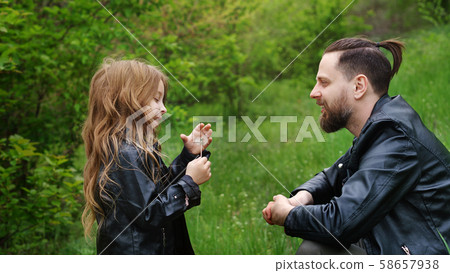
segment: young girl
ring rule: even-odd
[[[83,223],[86,235],[90,235],[95,219],[98,223],[97,240],[97,254],[194,254],[189,238],[184,215],[184,211],[200,204],[201,193],[198,187],[211,178],[209,155],[209,151],[203,151],[212,141],[211,125],[199,124],[189,136],[181,135],[184,145],[182,152],[167,168],[161,158],[160,147],[155,130],[166,110],[164,104],[167,93],[167,77],[156,68],[139,61],[131,60],[116,61],[107,59],[91,80],[89,99],[89,112],[83,131],[87,160],[84,172],[84,189],[86,204],[83,214]]]

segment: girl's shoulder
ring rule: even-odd
[[[143,152],[144,151],[139,151],[138,147],[137,147],[134,145],[125,141],[124,141],[119,145],[118,149],[118,153],[117,153],[119,160],[131,160],[133,161],[139,157]]]
[[[123,141],[119,147],[118,152],[118,161],[119,165],[139,167],[143,166],[147,167],[152,164],[155,159],[158,160],[158,154],[152,153],[154,158],[150,157],[148,152],[145,151],[144,148],[139,147],[129,142]]]

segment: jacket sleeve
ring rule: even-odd
[[[193,154],[192,154],[183,146],[182,152],[175,158],[171,164],[169,169],[171,174],[171,179],[176,179],[181,176],[184,175],[186,168],[189,162],[193,160],[198,156]],[[202,152],[203,157],[207,157],[209,159],[210,156],[210,152],[204,149],[203,154]]]
[[[139,152],[134,149],[127,148],[121,152],[118,164],[111,173],[110,177],[114,182],[110,188],[116,197],[115,203],[116,213],[125,214],[128,222],[134,221],[139,226],[143,228],[147,226],[158,227],[182,214],[188,209],[196,205],[200,204],[201,193],[197,184],[187,175],[182,176],[179,180],[175,181],[171,184],[165,184],[161,183],[155,184],[152,176],[148,169],[153,167],[152,163],[144,159],[140,156]]]
[[[325,169],[321,172],[317,174],[311,179],[306,182],[297,188],[291,193],[291,197],[295,195],[298,192],[302,190],[308,191],[312,195],[313,199],[315,205],[329,203],[332,197],[341,195],[342,182],[346,175],[345,168],[346,164],[347,166],[350,150],[341,157],[330,167]]]
[[[409,139],[399,128],[390,127],[388,128],[377,128],[380,132],[378,136],[370,140],[370,144],[359,160],[359,168],[348,179],[342,188],[342,194],[333,198],[326,204],[297,207],[290,212],[285,221],[285,232],[289,235],[336,245],[338,241],[345,245],[355,242],[381,221],[397,203],[401,199],[409,192],[420,179],[420,168],[418,164],[417,153]]]

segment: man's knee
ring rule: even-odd
[[[351,245],[349,249],[342,247],[331,246],[326,244],[309,240],[304,240],[298,249],[295,255],[347,255],[351,254],[362,255],[366,254],[365,250],[355,245]]]
[[[298,249],[296,253],[296,255],[321,255],[323,250],[323,247],[324,245],[320,243],[308,240],[303,240],[303,241]]]

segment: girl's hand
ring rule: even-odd
[[[211,124],[207,124],[206,126],[202,123],[200,123],[200,124],[196,126],[189,136],[183,135],[185,134],[181,134],[180,137],[183,141],[186,148],[191,154],[196,154],[194,155],[200,154],[200,152],[207,148],[212,141],[212,135]]]
[[[186,171],[186,175],[187,175],[191,176],[193,180],[197,185],[201,185],[207,181],[211,178],[211,168],[210,170],[211,162],[205,157],[200,157],[195,159],[188,163]]]

